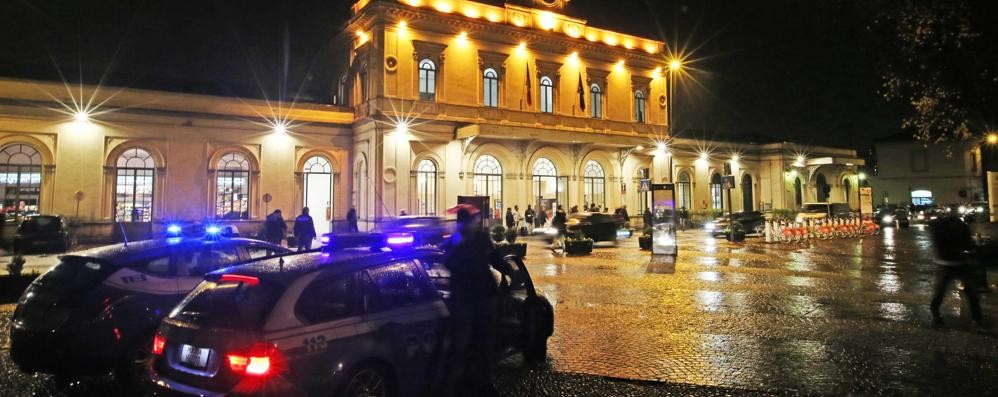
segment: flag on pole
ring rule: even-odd
[[[585,92],[583,88],[583,82],[580,70],[579,74],[577,91],[579,96],[580,110],[585,111],[586,107],[585,102]]]
[[[526,102],[528,106],[532,106],[532,89],[531,85],[530,74],[529,63],[526,63],[526,76],[525,80],[526,90],[525,89],[526,95]]]

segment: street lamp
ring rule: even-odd
[[[986,136],[986,140],[987,144],[991,145],[998,144],[998,133],[991,133]]]
[[[862,211],[863,211],[861,198],[862,192],[863,183],[866,179],[866,173],[861,171],[857,173],[857,189],[856,187],[857,195],[857,207],[858,205],[860,215],[862,216]]]
[[[672,59],[669,63],[668,72],[668,97],[667,99],[668,103],[667,116],[668,118],[667,123],[668,138],[673,140],[673,108],[674,96],[675,74],[681,70],[682,64],[680,60],[676,59]],[[669,175],[669,182],[674,183],[672,166],[671,161],[671,156],[670,154]]]

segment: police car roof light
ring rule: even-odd
[[[167,232],[172,235],[176,235],[181,233],[183,228],[179,225],[175,224],[169,224],[167,228]]]
[[[205,230],[207,234],[212,235],[216,235],[220,233],[221,231],[220,227],[216,226],[207,226]]]
[[[251,286],[258,285],[260,281],[257,277],[235,274],[224,274],[220,276],[219,282],[233,282],[244,283]]]
[[[414,238],[411,233],[393,233],[386,236],[386,243],[390,246],[405,246],[413,244]]]

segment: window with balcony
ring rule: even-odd
[[[599,85],[595,84],[592,84],[590,90],[590,112],[592,118],[603,118],[602,109],[602,91]]]
[[[436,82],[436,66],[432,60],[424,59],[419,62],[419,73],[418,77],[419,83],[419,96],[420,100],[429,101],[434,101],[436,92],[435,88]]]
[[[541,112],[548,113],[553,113],[553,81],[548,76],[543,76],[540,80],[540,106]]]
[[[499,82],[498,75],[494,69],[488,67],[483,74],[483,84],[484,92],[483,105],[487,107],[499,107],[499,94],[498,96],[499,86]]]

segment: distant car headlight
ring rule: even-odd
[[[894,222],[894,217],[891,215],[885,215],[882,219],[883,222],[886,223],[890,223]]]
[[[925,218],[924,214],[918,214],[917,217],[918,220],[924,220]]]
[[[960,214],[964,214],[964,213],[968,212],[968,207],[964,206],[960,206],[958,209],[958,210]]]
[[[984,207],[978,207],[975,209],[977,213],[983,213],[984,211]]]
[[[716,226],[717,225],[713,222],[706,222],[704,225],[704,229],[707,230],[711,231],[715,230]]]

